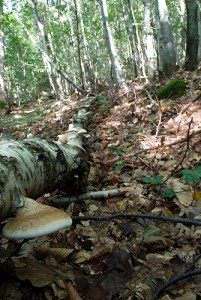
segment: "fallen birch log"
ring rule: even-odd
[[[45,193],[65,185],[72,184],[72,180],[75,180],[80,177],[87,176],[88,170],[86,156],[86,152],[83,148],[83,135],[86,131],[81,124],[86,124],[87,120],[88,114],[85,110],[81,110],[78,115],[74,124],[70,124],[67,133],[59,136],[59,141],[55,142],[36,138],[27,139],[23,141],[5,140],[0,140],[0,221],[4,220],[15,212],[19,212],[23,217],[23,224],[19,223],[22,222],[18,213],[17,220],[14,219],[7,223],[3,231],[4,236],[8,238],[25,238],[38,236],[53,232],[71,224],[70,218],[66,213],[66,221],[61,223],[58,227],[54,225],[64,218],[63,211],[50,207],[50,211],[48,206],[40,207],[38,210],[29,198],[36,198]],[[40,230],[30,227],[34,224],[36,217],[40,218]],[[56,220],[52,220],[54,227],[50,231],[47,226],[51,225],[51,221],[48,214],[53,216],[55,211]],[[18,232],[13,235],[13,231],[15,227]],[[45,230],[41,230],[44,226]]]

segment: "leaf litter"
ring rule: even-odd
[[[1,273],[0,299],[76,299],[100,300],[115,299],[163,299],[197,299],[201,296],[200,275],[188,277],[176,281],[163,289],[163,285],[171,281],[177,276],[201,269],[201,228],[195,225],[187,226],[181,223],[175,224],[159,220],[143,219],[121,219],[106,221],[83,221],[74,225],[70,229],[61,231],[53,235],[28,241],[8,241],[1,237],[0,258]],[[200,151],[201,143],[199,122],[201,109],[199,92],[191,85],[186,95],[174,101],[165,99],[160,103],[162,114],[160,125],[159,102],[153,97],[148,97],[146,92],[155,88],[151,86],[146,86],[141,82],[129,82],[130,89],[126,94],[122,91],[114,88],[103,88],[103,92],[95,94],[97,104],[92,107],[93,115],[86,136],[86,148],[90,155],[90,170],[87,191],[94,191],[126,188],[125,194],[106,199],[90,199],[70,204],[67,209],[70,214],[77,216],[101,216],[121,212],[132,212],[154,213],[164,216],[200,219],[201,192]],[[58,135],[63,133],[72,121],[79,107],[79,98],[74,97],[62,105],[44,99],[31,105],[32,113],[28,108],[18,107],[8,116],[3,116],[2,136],[23,139],[30,132],[37,137],[56,140]],[[34,112],[42,106],[44,111],[41,119],[35,119]],[[55,191],[54,195],[73,195],[73,190]],[[17,126],[8,121],[19,114]],[[187,71],[182,76],[189,83],[192,79]],[[39,201],[47,203],[49,195],[44,195]],[[24,121],[28,114],[30,122],[24,126]]]

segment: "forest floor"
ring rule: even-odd
[[[0,255],[1,266],[0,273],[0,299],[12,300],[41,299],[97,300],[138,299],[152,300],[157,299],[201,299],[201,246],[201,227],[192,223],[186,224],[176,218],[195,220],[201,218],[201,92],[200,69],[193,73],[181,72],[175,77],[186,80],[187,88],[185,95],[175,100],[166,99],[159,101],[154,95],[160,84],[147,85],[137,80],[129,83],[129,88],[127,92],[106,86],[101,86],[94,93],[96,101],[91,108],[93,115],[87,130],[85,148],[89,154],[90,173],[88,179],[87,191],[98,191],[116,189],[122,192],[119,196],[71,203],[66,210],[72,215],[95,216],[107,216],[120,212],[152,214],[158,215],[160,219],[146,218],[117,217],[112,220],[90,220],[75,224],[71,228],[52,235],[25,241],[9,241],[1,236]],[[29,132],[36,137],[54,140],[68,128],[68,124],[72,122],[78,110],[78,105],[82,97],[74,95],[65,100],[62,104],[44,96],[15,108],[10,115],[0,114],[1,138],[25,139]],[[46,194],[39,200],[47,202],[53,194]],[[64,191],[57,191],[53,193],[64,196]]]

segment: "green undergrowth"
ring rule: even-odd
[[[21,110],[20,112],[16,111],[17,112],[14,111],[10,114],[9,115],[5,115],[3,111],[0,115],[0,128],[7,128],[5,129],[17,127],[18,128],[26,126],[28,126],[31,124],[41,121],[47,114],[46,109],[44,108],[38,108],[40,109],[24,112],[26,111]]]

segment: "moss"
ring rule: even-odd
[[[182,80],[172,80],[163,87],[156,92],[158,99],[176,99],[184,94],[186,89],[186,83]]]

